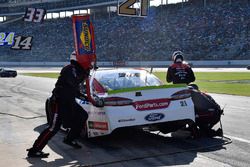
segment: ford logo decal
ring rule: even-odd
[[[165,116],[164,114],[160,113],[152,113],[150,114],[146,116],[145,115],[145,120],[153,122],[154,121],[162,120]]]

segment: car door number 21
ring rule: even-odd
[[[180,101],[180,105],[183,107],[187,106],[187,102],[185,101]]]

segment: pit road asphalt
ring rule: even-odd
[[[136,130],[134,131],[124,131],[121,133],[116,133],[110,136],[87,140],[80,140],[83,148],[78,150],[73,149],[62,143],[65,133],[59,132],[49,143],[43,151],[51,153],[49,158],[43,159],[27,158],[27,154],[26,149],[31,146],[41,130],[46,126],[46,120],[44,107],[44,103],[47,97],[49,97],[56,80],[52,79],[18,75],[16,78],[0,78],[0,154],[0,166],[6,166],[10,167],[23,166],[86,166],[91,165],[112,167],[121,166],[141,167],[148,166],[215,166],[250,166],[250,97],[215,94],[211,94],[222,107],[225,106],[225,114],[222,119],[225,136],[232,138],[232,143],[227,145],[222,145],[227,139],[216,138],[212,139],[204,138],[194,140],[186,138],[185,134],[179,133],[172,134],[173,137],[153,134]],[[213,148],[201,149],[206,147],[217,145]]]

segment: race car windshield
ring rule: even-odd
[[[162,85],[162,82],[156,77],[152,74],[149,73],[145,71],[125,71],[121,72],[117,71],[100,71],[95,74],[95,78],[106,88],[109,90],[115,90],[120,89],[137,87],[152,86],[157,86]]]

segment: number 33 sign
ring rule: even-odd
[[[26,11],[25,15],[23,19],[25,20],[23,21],[33,22],[31,21],[36,22],[42,22],[46,13],[46,10],[44,9],[31,8],[27,8]]]
[[[118,0],[118,15],[131,16],[139,16],[143,17],[147,16],[149,4],[149,0]],[[138,4],[138,8],[136,7]]]

